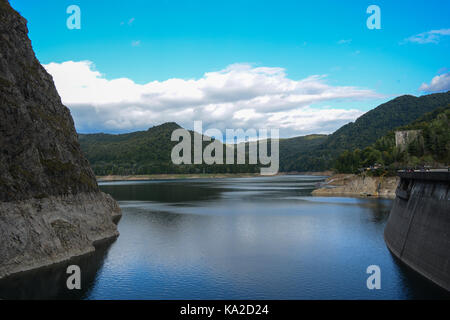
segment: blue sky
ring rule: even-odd
[[[212,1],[167,1],[43,0],[39,1],[11,0],[11,5],[28,20],[31,39],[38,58],[45,65],[53,65],[48,70],[53,76],[64,103],[71,109],[78,130],[82,132],[124,132],[147,128],[160,122],[174,120],[187,127],[192,127],[192,120],[203,120],[207,127],[264,126],[279,126],[283,137],[317,132],[328,133],[381,103],[403,94],[417,95],[449,89],[450,23],[450,1],[261,1]],[[73,3],[81,8],[81,30],[69,30],[66,26],[66,8]],[[366,8],[372,4],[379,5],[381,12],[381,30],[368,30]],[[86,84],[70,82],[71,73],[84,68],[94,79]],[[86,92],[88,86],[108,96],[99,100]],[[205,72],[229,76],[218,85],[214,77],[205,77]],[[110,85],[103,82],[126,78],[133,83]],[[228,84],[239,86],[239,81],[248,81],[241,91],[229,90]],[[272,82],[278,89],[267,96],[263,93]],[[178,94],[190,90],[199,90],[194,100],[192,93]],[[116,92],[109,94],[110,90],[119,91],[121,87],[127,87],[120,96]],[[157,102],[146,102],[145,97],[154,97]],[[305,78],[310,85],[305,89],[302,85]],[[168,79],[178,79],[185,82],[167,82]],[[89,74],[79,73],[79,77],[89,78]],[[70,86],[86,88],[78,92]],[[261,103],[265,98],[272,108]],[[320,97],[313,97],[315,91],[320,92]],[[193,87],[188,80],[197,81]],[[75,91],[78,97],[70,97]],[[212,111],[214,116],[205,116]]]

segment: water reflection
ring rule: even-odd
[[[185,184],[175,181],[146,181],[148,182],[122,183],[110,183],[102,184],[102,190],[107,193],[111,194],[116,200],[139,201],[157,201],[163,203],[173,203],[199,201],[212,200],[220,198],[222,190],[217,188],[210,188],[207,182],[201,183],[197,181],[197,183],[193,183],[187,188]]]
[[[60,267],[58,272],[37,273],[30,278],[40,279],[35,282],[20,278],[0,291],[6,297],[29,298],[144,299],[381,299],[448,298],[448,294],[405,268],[392,257],[384,243],[383,232],[392,200],[327,197],[311,197],[311,191],[322,178],[299,176],[282,176],[267,178],[176,180],[101,184],[101,189],[119,200],[124,214],[119,224],[120,237],[112,246],[86,259],[85,281],[82,292],[72,293],[65,289],[65,267]],[[366,286],[366,267],[372,264],[380,265],[382,272],[382,290],[368,290]]]
[[[87,297],[90,290],[94,287],[97,275],[103,264],[107,256],[108,250],[111,245],[111,242],[98,245],[95,252],[79,257],[51,266],[14,275],[0,281],[0,299],[12,299],[16,300],[21,299],[82,299]],[[68,265],[78,265],[81,270],[81,286],[82,290],[71,290],[67,289],[66,283],[68,275],[66,272]]]

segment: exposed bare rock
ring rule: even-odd
[[[82,155],[74,125],[69,109],[63,105],[51,77],[36,59],[28,34],[26,20],[15,11],[6,0],[0,0],[0,276],[66,259],[93,250],[93,243],[98,240],[119,235],[113,220],[120,216],[120,209],[117,204],[111,197],[100,192],[94,175],[86,158]]]
[[[326,180],[325,185],[320,188],[313,191],[312,194],[318,196],[374,196],[388,198],[395,198],[395,191],[399,181],[399,177],[374,177],[362,175],[346,174],[338,174],[332,176]]]
[[[76,195],[60,196],[52,196],[42,199],[32,199],[9,202],[0,202],[0,233],[1,237],[0,254],[0,278],[9,274],[34,268],[58,262],[93,251],[95,242],[116,237],[118,233],[115,225],[112,221],[112,217],[120,216],[121,212],[115,200],[103,193],[80,193]]]

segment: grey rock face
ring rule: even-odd
[[[36,59],[27,33],[26,20],[11,8],[6,0],[0,0],[0,147],[0,201],[22,200],[34,197],[42,198],[51,195],[74,194],[81,192],[99,192],[94,175],[87,161],[81,153],[73,121],[69,109],[62,104],[51,77]]]
[[[117,228],[112,219],[120,216],[120,208],[112,198],[100,192],[94,175],[80,148],[77,135],[69,109],[62,104],[51,77],[35,57],[28,34],[26,20],[13,10],[7,0],[0,0],[0,278],[5,275],[58,261],[93,250],[93,243],[102,239],[117,236]]]
[[[80,193],[76,195],[60,196],[53,196],[42,199],[32,199],[10,202],[0,202],[0,278],[10,274],[58,262],[93,251],[95,242],[119,236],[118,232],[112,220],[121,216],[121,211],[116,202],[110,196],[103,193]]]

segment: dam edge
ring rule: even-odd
[[[396,195],[384,233],[384,237],[387,247],[393,255],[410,268],[444,289],[450,292],[450,201],[449,197],[450,171],[440,171],[412,172],[398,172],[400,181],[396,190]]]

